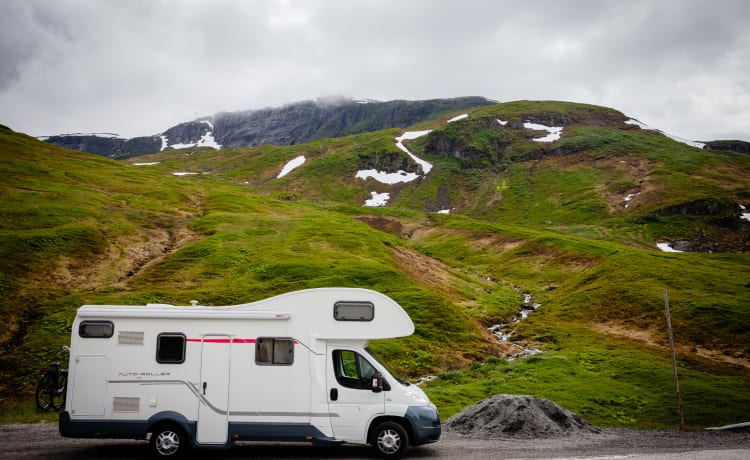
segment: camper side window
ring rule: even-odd
[[[112,322],[108,321],[82,321],[79,326],[79,336],[83,338],[109,338],[113,336],[114,326]]]
[[[179,364],[185,362],[185,346],[186,340],[184,334],[166,333],[158,334],[157,341],[156,361],[159,363],[170,364]]]
[[[334,304],[334,319],[338,321],[372,321],[374,317],[374,304],[368,301],[339,301]]]
[[[256,340],[255,359],[256,364],[263,365],[289,365],[293,364],[294,356],[294,343],[293,339],[285,338],[269,338],[259,338]]]

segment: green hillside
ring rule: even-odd
[[[417,326],[411,338],[373,343],[373,348],[398,372],[411,379],[431,374],[440,377],[424,387],[445,418],[472,403],[494,393],[517,393],[549,398],[601,426],[667,427],[676,425],[671,367],[666,341],[663,292],[668,289],[677,345],[686,420],[694,428],[745,421],[750,391],[750,265],[748,261],[750,222],[740,219],[740,205],[750,205],[750,156],[737,153],[700,150],[624,122],[629,118],[613,109],[570,103],[521,101],[476,109],[465,118],[448,123],[449,116],[412,128],[432,132],[406,143],[412,152],[435,167],[417,180],[389,185],[355,177],[359,170],[421,172],[393,140],[402,131],[390,130],[295,145],[222,150],[184,149],[118,162],[55,147],[9,130],[0,131],[1,212],[0,231],[2,312],[5,323],[2,334],[3,404],[14,407],[29,399],[36,370],[60,344],[66,343],[75,309],[83,303],[141,304],[147,302],[218,305],[248,302],[295,289],[326,286],[368,287],[388,294],[405,307]],[[523,305],[525,293],[541,306],[517,325],[509,342],[499,342],[486,327],[511,321]],[[524,123],[562,128],[559,141],[538,142],[547,132],[524,127]],[[387,208],[362,207],[373,191],[391,193]],[[542,354],[506,361],[521,346],[539,348]],[[306,161],[282,178],[276,177],[288,161],[303,155]],[[655,247],[658,241],[692,251],[666,254]],[[201,174],[174,176],[175,171]]]

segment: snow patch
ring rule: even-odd
[[[200,122],[205,124],[210,128],[196,143],[176,143],[170,145],[167,137],[162,134],[160,136],[162,140],[162,146],[160,151],[162,151],[169,147],[176,149],[181,149],[195,147],[209,147],[218,150],[222,148],[221,144],[217,143],[214,137],[214,126],[212,122],[208,120],[200,120]]]
[[[421,166],[424,175],[427,175],[430,171],[432,169],[433,165],[417,157],[410,152],[403,144],[403,140],[413,140],[426,135],[433,130],[425,130],[423,131],[417,131],[405,132],[400,136],[395,139],[397,147],[406,153],[417,163]]]
[[[390,194],[388,192],[382,193],[378,193],[373,191],[371,194],[372,198],[365,201],[364,206],[375,207],[385,206],[390,198]]]
[[[657,247],[662,251],[664,252],[675,253],[679,253],[684,251],[677,250],[672,248],[669,243],[657,243]]]
[[[222,146],[215,140],[214,135],[214,127],[213,123],[207,120],[200,120],[204,123],[209,127],[209,131],[197,142],[197,147],[209,147],[218,150],[220,150]]]
[[[447,121],[447,123],[451,123],[457,121],[468,118],[470,114],[466,113],[465,113],[452,118]]]
[[[83,136],[87,136],[104,138],[113,139],[120,139],[127,140],[127,138],[124,138],[115,133],[68,133],[64,134],[56,135],[56,137],[60,137]],[[36,138],[42,140],[42,137],[47,138],[52,136],[44,136]]]
[[[197,175],[200,173],[194,172],[175,172],[171,174],[174,176],[184,176],[193,175]]]
[[[626,195],[624,199],[625,203],[625,206],[623,207],[628,208],[629,206],[629,202],[634,198],[640,194],[640,192],[636,192],[638,193],[633,193]]]
[[[392,173],[371,169],[369,170],[361,170],[357,171],[355,178],[365,179],[372,178],[384,184],[392,185],[398,183],[414,181],[421,176],[416,173],[409,173],[402,170]],[[405,132],[400,136],[394,139],[398,148],[408,154],[412,160],[418,164],[422,171],[422,175],[428,174],[434,165],[417,157],[410,152],[403,144],[403,140],[411,140],[428,134],[431,130],[424,131],[417,131]],[[385,205],[371,205],[365,204],[365,206],[380,206]]]
[[[450,209],[447,209],[443,210],[439,210],[438,213],[441,214],[450,214]]]
[[[299,156],[286,163],[282,169],[277,176],[278,179],[285,176],[293,170],[298,167],[305,163],[306,159],[304,156]]]
[[[635,119],[629,119],[624,122],[625,124],[637,126],[642,129],[650,130],[652,128],[650,128],[645,124]]]
[[[560,139],[563,127],[549,127],[544,125],[528,122],[524,122],[523,126],[527,129],[538,131],[547,131],[549,134],[546,136],[539,138],[534,138],[533,141],[540,142],[553,142]]]
[[[507,125],[508,121],[506,120],[496,119],[496,120],[500,125],[505,126]]]
[[[742,214],[741,212],[740,218],[741,220],[745,220],[750,221],[750,213],[747,213],[743,212]],[[739,205],[740,210],[742,211],[746,210],[746,207],[743,205]]]
[[[378,171],[374,169],[369,170],[359,170],[354,177],[363,179],[372,178],[384,184],[390,184],[388,185],[404,182],[410,182],[420,177],[415,173],[408,173],[402,170],[395,173],[389,173],[382,171]]]
[[[640,128],[646,130],[656,131],[678,142],[680,142],[690,146],[702,149],[705,145],[705,143],[690,140],[674,135],[665,132],[657,129],[651,128],[647,125],[635,119],[629,119],[624,122],[625,124],[638,126]]]
[[[141,163],[133,163],[133,166],[150,166],[159,164],[161,162],[145,162]]]

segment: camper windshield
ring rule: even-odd
[[[369,347],[365,348],[365,349],[373,360],[382,368],[384,369],[400,383],[403,385],[408,386],[411,384],[400,378],[385,365],[373,352]]]

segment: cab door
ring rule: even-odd
[[[376,416],[385,413],[385,391],[373,391],[372,382],[373,377],[379,372],[365,356],[355,349],[330,345],[327,349],[327,368],[328,402],[333,434],[336,439],[353,442],[366,442],[366,432],[369,422]]]

